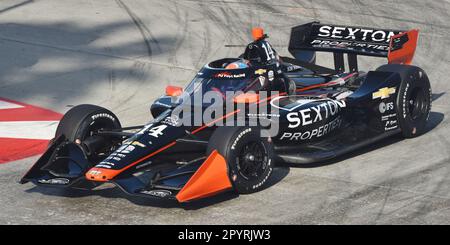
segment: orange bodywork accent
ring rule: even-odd
[[[123,171],[121,170],[114,170],[102,168],[94,168],[96,167],[92,168],[85,174],[86,179],[92,181],[102,182],[106,182],[112,179],[121,172]]]
[[[237,103],[255,103],[259,101],[259,95],[255,93],[243,93],[245,94],[240,94],[235,97],[234,98],[234,102]]]
[[[254,41],[256,41],[264,37],[264,31],[263,29],[259,27],[256,27],[252,29],[252,34]]]
[[[176,86],[172,86],[170,85],[166,87],[166,95],[169,96],[175,96],[173,97],[180,96],[183,92],[183,88]]]
[[[388,54],[388,63],[391,64],[403,64],[410,65],[412,62],[415,52],[417,44],[418,36],[419,31],[415,29],[404,33],[401,33],[392,37],[390,41],[390,48]],[[404,43],[402,48],[397,50],[391,51],[391,49],[393,45],[394,40],[403,36],[407,35],[409,40],[405,43]]]
[[[222,191],[232,188],[232,185],[229,179],[228,174],[227,165],[225,160],[223,156],[218,153],[217,150],[214,150],[200,167],[189,180],[179,193],[176,195],[176,199],[180,202],[185,202],[193,200],[210,196]]]

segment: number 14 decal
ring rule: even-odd
[[[155,127],[154,127],[149,130],[148,133],[149,135],[154,137],[157,138],[162,135],[163,135],[163,132],[166,127],[167,129],[167,125],[160,125]]]
[[[267,61],[271,61],[269,60],[274,59],[276,58],[273,50],[269,43],[263,43],[262,46],[264,49],[266,53],[267,59]]]

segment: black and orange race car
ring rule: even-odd
[[[275,163],[308,164],[326,161],[399,133],[405,137],[415,137],[424,133],[431,107],[431,91],[429,79],[423,69],[411,65],[418,37],[418,30],[404,31],[330,25],[313,22],[292,28],[289,49],[293,57],[280,57],[267,40],[267,36],[259,27],[253,30],[254,39],[239,58],[227,58],[214,61],[204,66],[186,88],[167,86],[165,95],[156,100],[151,106],[152,120],[143,126],[123,127],[116,116],[107,109],[93,105],[76,105],[64,115],[47,150],[21,180],[23,184],[29,182],[42,186],[92,189],[105,183],[113,183],[128,194],[148,197],[173,198],[180,202],[186,202],[210,196],[226,190],[233,190],[239,193],[251,193],[262,189],[271,177]],[[388,63],[373,71],[365,72],[358,71],[357,55],[387,57]],[[330,68],[317,65],[315,61],[316,52],[331,52],[336,67]],[[208,93],[216,99],[204,99]]]

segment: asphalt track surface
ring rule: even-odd
[[[0,165],[0,224],[281,224],[450,224],[450,132],[448,116],[450,112],[450,50],[450,1],[401,0],[283,1],[195,1],[117,0],[99,1],[77,0],[1,0],[0,5],[0,97],[44,107],[64,114],[72,105],[84,103],[98,104],[114,111],[125,125],[144,123],[150,119],[149,104],[163,92],[166,84],[185,85],[202,65],[214,59],[240,55],[243,47],[225,47],[225,45],[245,45],[250,39],[250,29],[254,26],[262,26],[270,36],[271,42],[281,55],[286,55],[289,33],[292,26],[315,20],[329,23],[399,29],[420,28],[421,34],[414,63],[428,72],[432,85],[434,102],[427,134],[415,139],[392,138],[327,164],[311,167],[281,166],[277,168],[269,188],[255,194],[238,196],[227,194],[186,205],[169,202],[127,197],[115,188],[106,188],[92,192],[64,191],[17,184],[18,180],[38,157],[34,157]],[[367,69],[376,67],[383,59],[372,63],[364,58],[359,66]],[[324,57],[319,57],[319,63],[331,65]]]

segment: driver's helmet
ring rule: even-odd
[[[238,60],[240,61],[236,61],[229,64],[224,68],[226,69],[237,69],[248,68],[249,66],[247,61],[243,60]]]

